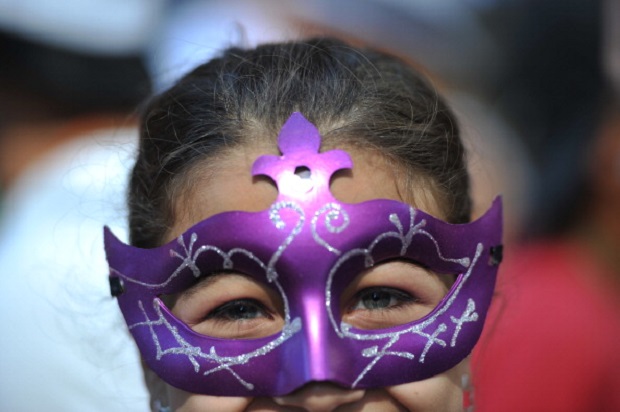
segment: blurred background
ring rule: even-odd
[[[168,87],[184,73],[230,46],[250,47],[263,42],[328,34],[359,44],[366,44],[400,55],[426,72],[457,113],[468,149],[476,217],[483,213],[497,194],[503,195],[505,208],[505,261],[501,269],[497,295],[484,336],[473,357],[474,405],[480,411],[620,410],[620,356],[614,353],[620,342],[619,301],[620,289],[620,2],[613,0],[312,0],[201,0],[0,0],[0,289],[4,290],[0,319],[7,332],[0,334],[0,409],[20,411],[144,411],[149,408],[138,357],[113,300],[109,296],[101,236],[104,223],[125,234],[124,189],[136,143],[135,117],[143,99]]]

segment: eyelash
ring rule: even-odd
[[[273,318],[268,309],[260,302],[254,299],[237,299],[225,303],[217,307],[211,311],[205,316],[204,320],[211,320],[227,322],[250,321],[260,317],[264,317],[269,319]],[[233,310],[242,308],[243,307],[250,307],[251,309],[256,311],[256,316],[246,317],[247,312],[233,313]]]
[[[413,296],[408,293],[401,290],[387,287],[374,287],[364,289],[356,293],[353,298],[353,304],[349,309],[354,310],[383,311],[389,310],[400,309],[410,304],[419,302],[421,300],[414,296]],[[381,308],[357,308],[358,305],[363,304],[363,298],[368,296],[372,293],[384,293],[389,295],[389,300],[388,304],[389,306]],[[390,305],[393,297],[396,301],[396,304]]]
[[[205,320],[232,321],[245,321],[254,319],[260,317],[273,318],[265,306],[256,300],[252,299],[237,299],[225,303],[212,310],[205,316]],[[408,304],[419,302],[419,299],[403,291],[397,289],[384,287],[375,287],[373,288],[367,288],[360,291],[354,296],[354,303],[351,307],[351,310],[361,310],[356,308],[359,304],[363,304],[363,299],[373,293],[381,293],[389,295],[388,306],[380,308],[363,308],[363,310],[380,311],[399,309]],[[249,307],[257,312],[256,316],[246,317],[248,312],[234,313],[232,311],[244,307]],[[391,304],[393,299],[396,300],[395,304]]]

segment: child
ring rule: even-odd
[[[470,224],[469,186],[463,148],[454,117],[439,97],[416,72],[396,58],[372,50],[358,49],[333,39],[316,39],[303,42],[264,45],[252,50],[228,49],[222,56],[200,66],[147,105],[142,121],[140,149],[129,187],[130,245],[124,245],[106,230],[106,245],[112,289],[148,367],[147,378],[153,397],[154,410],[203,411],[259,411],[406,410],[451,411],[463,409],[463,382],[467,380],[467,357],[479,336],[491,296],[501,255],[501,204],[497,200],[483,217]]]

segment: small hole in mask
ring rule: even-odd
[[[309,168],[305,166],[299,166],[295,168],[294,174],[296,175],[302,179],[310,179],[311,177],[311,172]]]

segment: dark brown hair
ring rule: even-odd
[[[199,162],[209,162],[223,151],[258,138],[276,138],[280,128],[293,111],[299,111],[321,131],[324,139],[336,144],[378,151],[404,172],[403,179],[423,178],[431,182],[432,191],[449,221],[459,223],[468,221],[471,207],[468,176],[465,165],[464,151],[454,117],[437,93],[417,72],[398,58],[372,50],[356,48],[334,39],[322,38],[305,41],[263,45],[251,50],[232,48],[225,51],[222,56],[198,67],[166,92],[153,98],[146,106],[142,118],[139,153],[129,186],[130,238],[132,244],[142,247],[153,247],[159,244],[173,220],[173,191]]]

